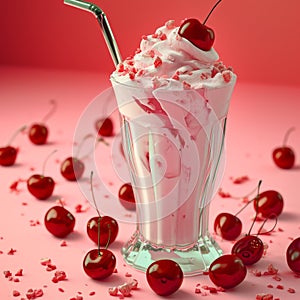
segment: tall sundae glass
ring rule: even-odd
[[[179,29],[173,21],[169,21],[152,35],[144,36],[135,55],[121,62],[111,76],[111,80],[120,112],[123,147],[130,174],[136,202],[137,223],[136,230],[121,250],[127,263],[141,270],[145,270],[156,259],[172,259],[180,265],[185,275],[199,274],[207,269],[212,261],[223,253],[210,234],[208,228],[209,206],[220,182],[224,164],[224,140],[226,119],[231,95],[237,78],[230,68],[226,68],[218,59],[218,55],[213,48],[203,51],[178,33]]]

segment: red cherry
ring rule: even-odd
[[[77,152],[76,152],[75,156],[71,156],[66,158],[61,164],[60,170],[61,174],[66,180],[73,181],[79,180],[82,176],[84,172],[85,168],[85,166],[82,160],[78,158],[79,156],[80,151],[85,141],[89,138],[93,138],[95,137],[91,134],[87,134],[81,141],[78,146]],[[101,141],[105,143],[104,139],[100,139],[97,141]]]
[[[147,281],[149,285],[155,293],[161,296],[167,296],[172,294],[177,291],[180,287],[183,281],[183,273],[179,265],[175,262],[171,260],[166,259],[162,259],[154,262],[147,268],[146,275]]]
[[[7,146],[3,147],[0,148],[0,165],[3,166],[10,166],[14,164],[16,160],[18,152],[18,149],[11,146],[10,145],[19,132],[21,132],[25,130],[26,126],[23,126],[16,131],[10,139],[9,144],[8,142]]]
[[[289,135],[295,128],[290,128],[287,132],[284,137],[283,145],[273,150],[272,157],[274,162],[279,168],[286,169],[290,169],[294,166],[295,160],[295,154],[293,150],[289,147],[286,146],[288,137]]]
[[[52,195],[55,185],[55,184],[54,180],[50,177],[44,176],[45,167],[48,160],[50,156],[54,154],[56,150],[51,153],[48,156],[45,160],[43,165],[42,174],[35,174],[30,177],[27,181],[27,188],[30,193],[38,199],[40,200],[44,200],[48,198]]]
[[[214,231],[223,238],[227,240],[234,240],[241,234],[242,228],[242,223],[240,219],[236,216],[229,213],[220,213],[216,218],[214,224]]]
[[[262,241],[259,237],[251,235],[247,235],[240,239],[233,245],[231,253],[236,255],[242,260],[245,265],[250,265],[254,264],[260,260],[263,254],[264,250],[264,246]]]
[[[116,259],[114,255],[110,250],[106,249],[93,249],[88,252],[85,256],[83,262],[83,268],[86,274],[90,277],[94,279],[100,280],[105,278],[109,276],[114,272],[116,264]]]
[[[122,185],[119,190],[118,195],[120,202],[124,208],[131,211],[135,211],[136,208],[135,199],[132,186],[131,183],[126,183]]]
[[[53,234],[54,236],[62,238],[66,236],[73,231],[75,224],[75,217],[66,209],[62,206],[54,206],[47,211],[44,218],[44,222],[45,226],[49,232]]]
[[[90,233],[92,233],[92,229],[94,226],[97,230],[97,242],[98,248],[89,251],[84,258],[83,262],[83,266],[85,273],[89,276],[94,279],[103,279],[111,275],[115,268],[116,263],[116,259],[114,255],[111,251],[107,250],[107,246],[112,242],[111,238],[115,239],[118,232],[118,226],[117,222],[113,219],[109,217],[101,217],[99,211],[97,207],[93,189],[93,170],[90,175],[90,183],[92,196],[98,215],[98,217],[91,219],[88,223],[88,235],[91,227]],[[100,248],[102,234],[104,237],[102,240],[103,243],[106,242],[106,246],[105,249]],[[89,224],[93,224],[93,226],[89,227]]]
[[[215,35],[213,30],[205,25],[207,21],[211,14],[221,1],[222,0],[219,0],[213,7],[202,24],[196,19],[186,19],[181,25],[179,29],[178,34],[183,37],[190,41],[193,44],[200,49],[205,51],[209,51],[211,49],[215,39]]]
[[[48,135],[48,129],[44,124],[40,124],[36,123],[32,125],[29,130],[29,138],[31,141],[33,143],[37,145],[41,145],[46,143]]]
[[[269,190],[262,193],[261,193],[255,198],[253,202],[255,211],[263,217],[266,218],[272,218],[277,217],[282,213],[283,209],[283,198],[281,194],[276,191],[272,190]]]
[[[234,287],[238,285],[246,278],[247,270],[243,262],[237,255],[231,254],[226,254],[228,255],[223,255],[218,258],[212,262],[209,268],[209,276],[212,282],[216,285],[225,289],[229,289]]]
[[[273,154],[273,159],[275,163],[279,168],[286,169],[290,169],[294,166],[295,160],[295,154],[293,150],[289,147],[282,147],[274,149]]]
[[[40,200],[44,200],[49,198],[52,194],[55,186],[55,182],[54,181],[51,177],[47,177],[43,175],[37,174],[33,174],[27,181],[27,188],[30,193],[38,199]]]
[[[118,234],[118,230],[119,230],[117,221],[114,219],[108,216],[100,216],[102,217],[97,216],[90,219],[87,224],[87,233],[90,239],[97,244],[99,243],[100,246],[105,246],[110,244],[114,242]],[[99,227],[100,224],[100,229]]]
[[[18,151],[17,149],[11,146],[7,146],[5,147],[1,147],[0,150],[0,165],[5,166],[10,166],[14,164],[15,163]]]
[[[75,181],[80,179],[84,173],[85,167],[83,162],[77,158],[73,157],[68,157],[62,162],[60,170],[61,173],[64,178],[70,181]]]
[[[47,141],[49,131],[45,123],[49,118],[55,111],[57,106],[56,101],[52,99],[50,102],[51,106],[51,108],[49,112],[45,115],[41,123],[34,123],[30,128],[28,133],[30,141],[34,144],[37,145],[42,145],[46,143]]]
[[[291,242],[286,251],[286,257],[287,263],[290,269],[297,274],[300,274],[300,237],[298,237]]]
[[[98,135],[106,137],[110,137],[114,135],[113,130],[113,123],[111,119],[109,118],[103,118],[98,120],[97,120],[95,124],[95,127],[98,133]]]
[[[241,220],[236,216],[243,211],[254,199],[253,200],[248,202],[234,215],[233,215],[229,213],[220,213],[216,218],[214,224],[214,228],[215,232],[223,238],[227,240],[234,240],[241,234],[242,228],[242,224]],[[259,194],[259,190],[262,182],[261,179],[258,184],[258,190],[257,195]],[[254,224],[255,223],[253,223],[249,232],[249,234]],[[255,222],[256,218],[254,221]]]
[[[117,236],[119,228],[116,220],[108,216],[104,216],[102,217],[98,208],[97,205],[94,193],[93,184],[93,172],[91,172],[90,177],[90,185],[93,203],[94,203],[98,216],[90,219],[87,224],[87,233],[91,240],[95,242],[100,249],[100,246],[107,246],[113,242],[114,242]]]
[[[210,28],[205,25],[200,23],[201,22],[196,19],[186,19],[181,25],[179,29],[178,34],[183,37],[190,41],[193,44],[200,49],[204,51],[208,51],[211,49],[215,39],[214,31]]]

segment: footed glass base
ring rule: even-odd
[[[155,261],[161,259],[171,259],[179,264],[185,276],[191,276],[200,274],[208,270],[211,263],[222,254],[222,251],[218,245],[212,237],[208,235],[199,239],[198,242],[191,246],[184,248],[171,248],[153,245],[149,242],[144,240],[143,236],[137,231],[136,231],[128,242],[124,246],[122,249],[122,253],[126,262],[130,265],[137,269],[145,272],[150,264]]]

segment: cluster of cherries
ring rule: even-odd
[[[226,240],[236,240],[231,250],[231,254],[226,254],[221,256],[212,263],[209,269],[209,277],[216,285],[228,289],[236,286],[242,282],[245,278],[247,273],[247,266],[255,264],[262,258],[264,251],[264,242],[258,237],[265,223],[269,219],[276,219],[275,226],[269,232],[275,228],[277,222],[277,218],[282,212],[284,203],[281,194],[274,190],[270,190],[260,193],[259,192],[261,181],[259,183],[257,196],[248,202],[239,212],[234,215],[230,213],[220,213],[216,218],[214,222],[214,229],[216,233]],[[300,237],[292,242],[286,251],[286,260],[288,265],[291,270],[298,274],[300,273]],[[239,239],[242,231],[242,222],[237,216],[249,203],[253,203],[255,211],[255,218],[247,234]],[[256,236],[250,233],[258,216],[265,219]]]
[[[90,219],[87,223],[87,233],[91,240],[97,244],[99,247],[88,252],[84,258],[83,267],[87,275],[95,279],[102,279],[107,277],[112,274],[115,268],[116,260],[112,252],[107,249],[108,245],[115,241],[118,233],[118,224],[116,220],[108,216],[101,216],[97,207],[98,216]],[[56,237],[63,238],[70,234],[74,230],[75,224],[75,218],[73,214],[63,206],[62,200],[59,205],[53,206],[46,213],[44,217],[44,223],[47,230]],[[29,177],[27,181],[27,189],[34,197],[40,200],[45,200],[52,196],[55,186],[55,182],[52,177],[44,176],[47,160],[57,151],[55,150],[48,155],[44,162],[41,174],[35,174]],[[35,123],[29,128],[28,133],[29,140],[36,145],[43,145],[47,143],[49,130],[45,124],[46,120],[53,114],[56,108],[56,102],[52,100],[51,103],[52,107],[41,123]],[[70,181],[76,181],[80,179],[84,172],[84,164],[81,159],[74,157],[68,157],[62,162],[60,170],[63,177]],[[7,146],[0,148],[0,165],[5,166],[11,166],[15,164],[18,152],[17,148],[10,146],[18,133],[25,131],[26,127],[25,125],[15,132]],[[135,201],[131,184],[126,183],[119,188],[119,198],[122,205],[129,210],[135,210]],[[102,137],[110,137],[114,135],[113,130],[113,121],[109,118],[104,119],[100,119],[95,122],[95,128],[102,141]],[[92,177],[91,179],[91,187],[92,185]]]
[[[259,193],[261,182],[260,180],[258,187],[258,192],[256,197],[247,202],[247,204],[234,215],[230,213],[221,213],[215,218],[214,227],[216,234],[220,235],[223,239],[232,241],[236,240],[231,250],[231,254],[228,254],[221,256],[212,263],[209,269],[209,278],[217,285],[227,289],[234,287],[240,283],[245,279],[247,272],[246,266],[255,264],[262,258],[264,251],[264,242],[257,236],[260,234],[264,224],[269,219],[276,219],[275,227],[277,222],[277,218],[282,212],[284,203],[281,194],[273,190],[269,190],[261,193]],[[239,239],[242,231],[242,222],[238,216],[239,213],[245,209],[250,203],[253,203],[255,213],[255,217],[248,233]],[[265,219],[263,224],[256,235],[251,234],[251,231],[258,216]]]
[[[242,229],[242,223],[238,215],[249,203],[253,202],[255,213],[255,217],[249,232],[243,237],[237,240],[232,247],[231,254],[227,254],[220,257],[213,262],[209,269],[209,277],[215,284],[224,288],[231,288],[237,286],[245,279],[247,272],[246,266],[254,264],[260,260],[264,252],[264,245],[262,241],[258,236],[262,228],[258,231],[257,235],[252,235],[251,230],[258,216],[266,219],[277,218],[282,212],[284,203],[281,194],[273,190],[269,190],[262,193],[258,193],[256,197],[248,202],[241,210],[234,215],[230,213],[220,213],[216,218],[214,222],[214,229],[216,233],[226,240],[235,240],[241,235]],[[294,167],[295,163],[295,153],[293,149],[287,146],[287,141],[290,133],[296,128],[292,127],[285,134],[282,146],[278,147],[273,150],[272,157],[275,165],[282,169],[290,169]],[[290,269],[297,274],[300,274],[300,236],[290,243],[286,251],[286,260]]]
[[[44,175],[46,163],[48,159],[55,151],[54,151],[45,160],[41,174],[33,174],[27,181],[27,187],[29,192],[35,197],[40,200],[45,200],[52,196],[55,185],[54,180],[50,177]],[[41,122],[37,122],[31,125],[28,131],[28,137],[31,142],[36,145],[43,145],[47,143],[49,132],[46,122],[55,111],[57,106],[55,100],[50,100],[51,108],[47,114],[44,117]],[[68,181],[75,181],[80,179],[84,173],[85,167],[82,158],[78,158],[78,155],[68,157],[61,163],[60,170],[61,175]],[[11,166],[15,164],[18,152],[18,148],[11,146],[12,143],[18,134],[26,130],[26,126],[21,126],[13,135],[6,146],[0,148],[0,166]],[[95,128],[100,137],[99,141],[104,141],[101,137],[110,137],[114,135],[113,130],[113,121],[109,118],[101,118],[95,122]],[[87,135],[81,143],[80,146],[82,146],[83,142],[91,135]]]
[[[254,221],[247,235],[237,240],[233,246],[230,254],[223,255],[214,261],[209,268],[209,274],[210,278],[215,284],[224,288],[231,288],[239,284],[245,279],[247,271],[246,266],[254,264],[260,260],[264,251],[264,244],[259,237],[260,229],[257,235],[252,235],[251,230],[258,215],[266,220],[269,218],[276,218],[282,213],[283,207],[283,197],[276,191],[270,190],[258,194],[255,198],[250,201],[246,205],[253,202],[255,213]],[[242,231],[242,221],[236,216],[246,207],[243,207],[239,212],[234,215],[227,213],[222,213],[217,216],[214,223],[214,231],[226,240],[234,240],[238,238]],[[289,135],[296,128],[292,127],[285,134],[282,146],[278,147],[273,150],[272,157],[275,164],[282,169],[290,169],[294,167],[295,163],[295,154],[294,150],[286,145]],[[300,274],[300,236],[290,243],[286,251],[286,260],[290,269],[297,274]]]
[[[89,238],[99,246],[87,252],[83,260],[83,271],[90,277],[97,280],[101,280],[109,276],[114,272],[116,264],[116,257],[107,247],[114,242],[118,234],[119,227],[117,221],[113,218],[109,216],[101,216],[97,207],[95,208],[99,215],[88,220],[86,228]],[[183,273],[179,265],[171,260],[159,260],[150,265],[147,271],[147,279],[151,288],[158,294],[166,296],[175,292],[180,286],[183,280]],[[46,229],[53,235],[59,238],[64,238],[74,231],[75,223],[75,217],[70,211],[66,209],[60,200],[60,205],[56,205],[52,207],[45,213],[44,222]],[[27,189],[34,197],[40,200],[45,200],[52,196],[55,186],[55,182],[51,176],[44,176],[47,162],[56,150],[50,153],[46,158],[44,162],[41,174],[35,174],[29,177],[27,181]],[[66,180],[72,181],[76,181],[80,179],[84,172],[84,164],[81,159],[74,157],[69,157],[61,163],[61,173]],[[42,123],[36,123],[31,126],[28,132],[29,140],[36,145],[45,145],[47,141],[49,131],[44,121],[54,112],[56,103],[52,101],[53,106],[50,113],[44,118]],[[22,132],[27,128],[23,126],[14,134],[7,146],[0,148],[0,165],[5,166],[10,166],[14,165],[18,154],[18,149],[10,145],[18,133]],[[124,208],[131,211],[135,210],[135,200],[131,183],[125,183],[120,188],[118,194],[119,199]],[[113,122],[108,118],[95,121],[95,127],[99,136],[113,136]],[[91,174],[91,187],[94,203],[96,206],[92,185],[92,172]]]

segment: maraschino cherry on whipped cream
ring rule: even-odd
[[[165,23],[165,25],[157,29],[154,34],[143,36],[139,47],[134,55],[125,59],[117,68],[112,77],[123,83],[129,82],[139,84],[140,82],[144,86],[156,88],[160,87],[164,85],[171,84],[178,88],[182,87],[186,88],[190,87],[196,89],[205,87],[210,88],[220,87],[236,80],[236,77],[231,68],[228,68],[220,61],[217,53],[213,47],[206,51],[199,48],[187,39],[178,33],[180,27],[175,26],[175,21],[171,20]]]

